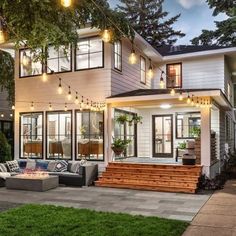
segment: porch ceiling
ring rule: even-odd
[[[228,100],[225,96],[220,89],[214,89],[192,90],[194,89],[186,90],[177,90],[175,95],[173,96],[170,95],[170,89],[151,89],[147,90],[139,89],[141,90],[136,90],[129,92],[113,96],[106,99],[106,103],[111,105],[113,107],[129,106],[136,107],[146,107],[146,108],[155,106],[159,106],[166,103],[170,104],[173,106],[181,107],[185,106],[192,106],[185,103],[189,92],[190,97],[194,94],[195,99],[197,97],[204,99],[208,99],[211,98],[219,105],[226,109],[230,109],[231,105]],[[184,100],[179,102],[179,92],[183,93]]]

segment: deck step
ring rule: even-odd
[[[201,174],[202,167],[197,165],[193,166],[174,165],[166,164],[168,165],[159,164],[127,163],[115,163],[109,163],[106,169],[95,183],[96,186],[106,187],[123,188],[158,191],[177,192],[191,193],[195,193],[198,185],[199,178]]]

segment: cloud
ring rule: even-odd
[[[188,9],[189,9],[195,6],[199,6],[204,4],[206,3],[205,0],[177,0],[177,1],[183,8]]]

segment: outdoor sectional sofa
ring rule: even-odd
[[[53,171],[48,168],[51,162],[51,164],[56,161],[31,160],[28,160],[28,162],[32,162],[29,164],[34,168],[28,168],[27,161],[27,160],[20,160],[18,162],[20,170],[20,172],[10,172],[10,171],[6,164],[5,164],[7,168],[10,175],[16,175],[30,169],[30,171],[38,170],[47,172],[50,175],[57,175],[59,178],[59,184],[71,186],[75,186],[79,187],[92,185],[95,180],[97,179],[98,173],[98,164],[86,163],[82,165],[79,161],[77,161],[78,167],[78,171],[74,172],[72,172],[72,165],[77,163],[75,162],[70,162],[69,160],[68,164],[67,169],[62,171],[57,171],[55,170]],[[4,178],[1,177],[1,172],[0,174],[0,186],[4,186]]]

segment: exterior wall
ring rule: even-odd
[[[134,65],[130,65],[128,61],[128,58],[131,51],[131,44],[130,42],[126,40],[122,40],[122,70],[121,72],[114,69],[112,69],[111,74],[111,94],[113,95],[133,90],[140,89],[148,89],[152,88],[152,80],[146,77],[146,84],[141,83],[140,80],[141,75],[140,74],[140,55],[146,58],[146,71],[148,71],[149,65],[149,61],[148,59],[142,52],[136,51],[137,57],[138,59],[136,64]],[[114,62],[113,53],[111,54],[112,62],[112,68],[114,68],[113,63]],[[111,44],[111,50],[113,50],[113,46]]]
[[[7,92],[3,90],[2,92],[0,89],[0,121],[2,120],[7,121],[11,121],[12,119],[11,114],[13,114],[13,113],[10,107],[9,106],[9,102],[7,100]],[[3,114],[3,118],[2,116]]]
[[[152,115],[163,115],[172,114],[173,116],[173,137],[174,151],[178,144],[179,143],[188,140],[186,139],[177,139],[176,136],[176,113],[187,112],[196,112],[200,111],[199,109],[191,107],[187,107],[179,108],[175,107],[177,108],[173,108],[166,110],[158,108],[153,108],[139,109],[137,110],[138,114],[142,116],[143,118],[142,124],[138,124],[138,141],[137,139],[138,147],[138,157],[152,157],[153,153],[152,152],[152,145],[153,147],[152,140]],[[173,158],[175,158],[175,150],[173,154]]]
[[[182,64],[182,84],[184,89],[194,89],[215,88],[222,89],[223,93],[225,91],[224,76],[224,56],[216,56],[212,57],[208,57],[196,58],[185,60],[187,59],[176,61],[169,61],[164,64],[160,64],[161,69],[166,72],[166,64],[176,63],[181,62]],[[159,88],[160,71],[158,71],[158,75],[155,79],[155,88]],[[166,79],[164,75],[164,80]]]

